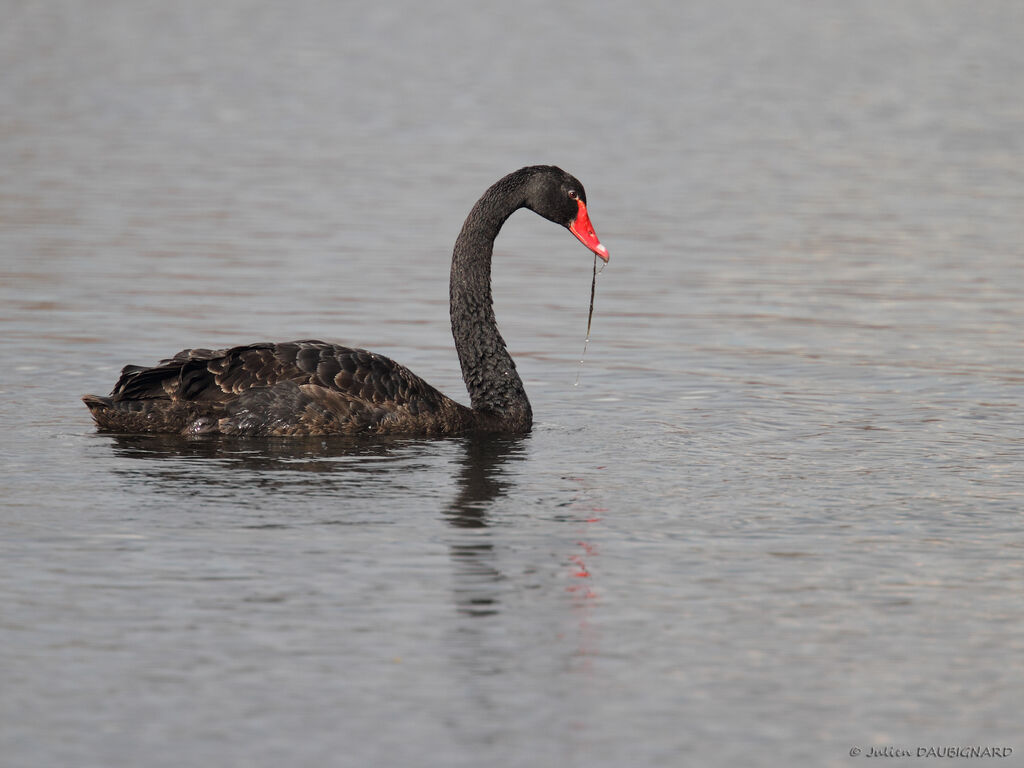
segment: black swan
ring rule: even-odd
[[[587,213],[585,189],[575,177],[554,166],[530,166],[511,173],[492,185],[472,208],[455,243],[450,276],[450,311],[452,331],[472,407],[468,408],[446,396],[403,366],[380,354],[313,340],[254,344],[222,350],[186,349],[152,367],[125,366],[109,398],[87,394],[83,398],[100,430],[128,433],[222,434],[244,436],[338,435],[361,433],[435,435],[481,432],[526,433],[532,426],[532,411],[524,387],[496,324],[491,297],[491,262],[494,241],[507,217],[523,206],[566,228],[606,263],[610,255],[595,234]]]

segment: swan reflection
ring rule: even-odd
[[[458,530],[449,545],[450,554],[454,569],[454,597],[458,612],[471,616],[488,616],[498,613],[501,584],[505,578],[498,565],[488,517],[495,500],[507,493],[511,483],[505,474],[504,467],[508,462],[525,456],[525,437],[481,436],[468,437],[463,445],[464,450],[457,462],[459,469],[457,480],[458,493],[448,510],[447,517],[452,526]]]
[[[513,484],[506,471],[509,463],[525,458],[528,437],[478,435],[441,440],[412,438],[247,440],[134,435],[109,437],[117,463],[112,472],[149,495],[155,492],[187,497],[193,510],[197,499],[245,508],[245,527],[286,528],[303,525],[395,523],[397,514],[415,515],[440,511],[450,527],[446,540],[453,569],[453,596],[457,612],[471,616],[495,615],[505,576],[497,565],[492,514],[494,502],[507,495]]]

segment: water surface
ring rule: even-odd
[[[989,744],[1024,754],[1019,714],[1024,703],[1022,322],[1024,318],[1024,17],[1016,3],[800,3],[693,3],[480,6],[463,2],[377,5],[104,2],[10,3],[0,45],[0,289],[3,494],[0,503],[0,746],[6,766],[849,765],[851,749]],[[123,363],[151,363],[184,347],[320,337],[384,352],[465,402],[446,318],[449,249],[472,202],[503,173],[533,162],[558,163],[585,181],[592,219],[613,260],[598,279],[592,343],[575,386],[586,323],[591,257],[570,235],[526,212],[511,217],[496,247],[496,312],[532,398],[537,424],[530,436],[500,439],[254,442],[98,436],[78,395],[108,391]]]

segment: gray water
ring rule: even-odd
[[[1006,758],[935,760],[944,764],[1024,765],[1024,472],[1024,6],[1017,2],[485,3],[7,2],[0,31],[0,180],[2,497],[0,508],[0,762],[5,766],[845,766],[884,750],[954,746],[1013,749]],[[592,256],[564,231],[524,211],[511,217],[496,247],[495,310],[533,401],[537,427],[523,438],[281,443],[132,438],[95,434],[79,395],[108,392],[122,364],[149,364],[182,348],[314,337],[363,346],[393,357],[465,403],[446,318],[449,250],[470,204],[503,173],[533,163],[558,163],[581,178],[611,263],[598,278],[592,339],[581,369]]]

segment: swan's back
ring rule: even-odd
[[[453,434],[472,428],[473,412],[452,400],[392,359],[364,350],[310,340],[279,343],[261,343],[222,350],[186,349],[152,367],[126,366],[109,397],[86,395],[83,399],[100,429],[129,433],[227,434],[245,436],[356,434],[360,433]]]

